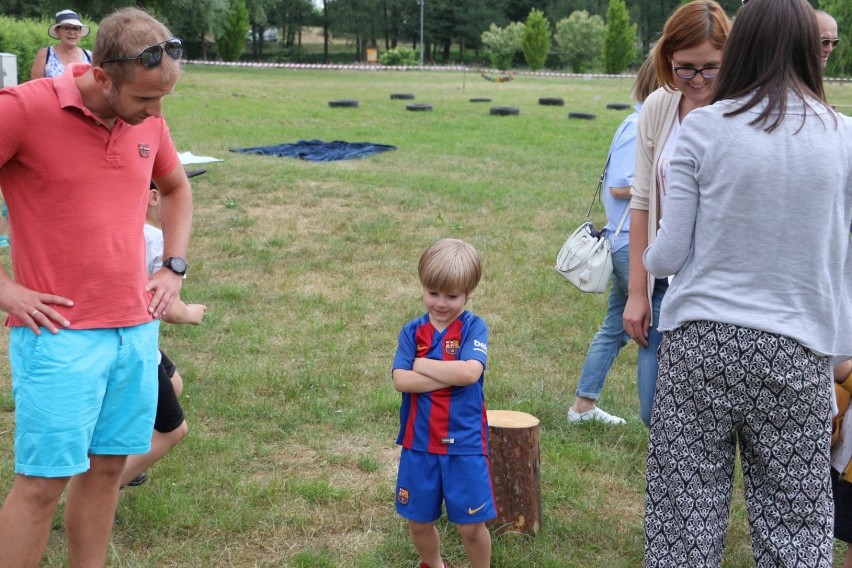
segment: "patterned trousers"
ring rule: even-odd
[[[659,374],[648,449],[645,531],[645,563],[647,567],[686,568],[721,566],[732,490],[736,449],[739,442],[753,550],[757,567],[832,567],[833,505],[829,473],[831,379],[828,358],[816,355],[791,338],[718,322],[696,321],[665,334],[659,352]]]

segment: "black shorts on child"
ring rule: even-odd
[[[839,472],[831,468],[832,491],[834,500],[834,537],[848,543],[852,543],[852,484],[848,481],[839,479]]]
[[[161,359],[158,369],[158,381],[159,385],[158,398],[154,429],[161,433],[167,433],[174,430],[184,422],[184,415],[171,381],[176,369],[174,363],[160,350]]]

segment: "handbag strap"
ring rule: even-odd
[[[628,202],[622,215],[621,219],[613,236],[614,241],[619,235],[630,211],[630,205],[632,201],[632,197]]]
[[[593,195],[592,201],[586,215],[585,220],[588,221],[596,199],[600,201],[603,185],[610,161],[611,153],[608,153],[607,160],[599,179],[597,186]],[[617,238],[620,233],[630,211],[631,198],[627,205],[615,232],[613,238],[613,240]]]
[[[585,217],[586,220],[589,220],[591,213],[593,207],[596,199],[600,202],[600,197],[604,181],[608,168],[610,161],[611,154],[608,153],[607,159],[605,165],[601,174],[599,178],[597,186],[593,194],[592,200],[589,208]]]

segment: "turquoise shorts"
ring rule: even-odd
[[[14,327],[10,329],[9,346],[16,425],[15,436],[15,473],[40,477],[65,477],[88,471],[90,455],[125,455],[149,452],[154,422],[158,388],[157,372],[159,320],[132,327],[84,330],[61,330],[55,335],[44,329],[39,336],[26,327]]]
[[[472,524],[494,519],[497,515],[491,480],[488,457],[483,455],[442,455],[410,450],[403,448],[400,459],[396,490],[396,508],[399,515],[412,521],[424,523],[435,522],[441,515],[443,501],[449,521],[458,524]]]

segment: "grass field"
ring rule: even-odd
[[[493,540],[495,568],[640,567],[647,431],[639,419],[635,388],[636,348],[627,346],[612,370],[600,405],[628,419],[627,426],[568,425],[565,420],[585,351],[604,314],[606,295],[581,295],[551,268],[558,248],[583,217],[615,129],[628,111],[606,110],[608,102],[629,102],[630,79],[591,80],[520,76],[506,83],[490,83],[473,73],[256,70],[190,67],[164,109],[179,150],[223,159],[194,181],[196,211],[185,300],[207,303],[209,310],[203,327],[163,326],[162,347],[175,361],[187,384],[182,398],[191,435],[151,471],[146,486],[124,489],[108,563],[117,567],[277,566],[303,568],[415,567],[416,557],[404,524],[393,508],[399,397],[390,384],[390,367],[400,326],[422,311],[415,264],[424,247],[440,237],[451,236],[471,241],[483,255],[485,276],[469,307],[489,322],[491,346],[485,389],[489,408],[527,411],[541,419],[543,526],[537,538],[507,535]],[[399,149],[363,160],[322,163],[230,153],[229,148],[293,142],[299,139],[365,141],[395,145]],[[6,357],[0,381],[0,494],[11,484],[13,415]],[[740,489],[734,503],[725,567],[750,567],[750,547]],[[455,528],[441,522],[445,556],[453,568],[468,566]],[[44,566],[64,566],[64,537],[59,514]],[[405,91],[434,106],[432,112],[409,112],[389,95]],[[471,97],[491,97],[494,105],[517,105],[520,116],[489,117],[489,104],[468,102]],[[852,85],[829,85],[831,103],[852,106]],[[359,108],[329,108],[329,99],[357,98]],[[537,105],[538,97],[563,97],[565,107]],[[568,111],[597,113],[596,120],[568,120]]]

